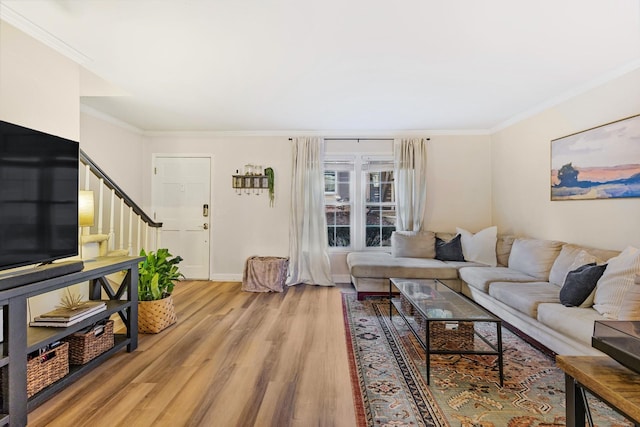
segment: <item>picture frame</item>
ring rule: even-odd
[[[585,200],[640,197],[640,114],[638,114],[556,139],[551,141],[551,178],[550,193],[552,201],[563,200]]]

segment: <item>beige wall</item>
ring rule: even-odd
[[[0,19],[0,120],[13,123],[77,141],[79,140],[79,68],[77,64],[23,33]],[[63,291],[58,291],[31,298],[29,306],[30,314],[34,316],[52,309],[59,303]],[[87,294],[87,286],[74,286],[72,291]]]
[[[9,122],[77,141],[79,140],[79,66],[75,63],[27,35],[4,21],[0,20],[0,119]]]
[[[550,140],[640,113],[640,70],[636,70],[576,97],[570,99],[492,135],[493,223],[498,226],[499,231],[578,243],[591,246],[621,250],[630,244],[640,248],[640,198],[579,201],[550,201]]]
[[[214,280],[241,280],[244,262],[250,256],[288,256],[289,244],[288,231],[289,221],[291,160],[291,144],[286,137],[231,137],[167,135],[148,137],[144,145],[143,182],[144,206],[151,208],[151,160],[153,154],[206,154],[212,156],[211,243],[211,262],[210,277]],[[275,173],[275,206],[270,208],[267,191],[260,195],[238,195],[231,185],[231,177],[237,169],[241,171],[247,163],[262,165],[263,168],[272,167]]]
[[[143,181],[143,146],[144,138],[140,133],[106,121],[85,113],[80,114],[80,144],[83,151],[93,160],[98,163],[99,167],[133,200],[140,206],[143,202],[143,193],[142,189]]]

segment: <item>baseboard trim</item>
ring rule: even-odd
[[[242,280],[242,274],[215,274],[210,277],[211,282],[212,281],[231,282],[241,282]]]

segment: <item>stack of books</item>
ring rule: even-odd
[[[96,314],[106,310],[106,303],[103,301],[85,301],[80,304],[82,305],[72,308],[73,309],[61,307],[36,317],[34,320],[29,323],[30,326],[43,327],[67,327],[79,322]]]

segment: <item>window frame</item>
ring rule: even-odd
[[[367,228],[366,211],[367,204],[366,197],[366,187],[369,183],[365,176],[371,171],[363,169],[365,164],[380,163],[388,164],[391,168],[386,170],[393,171],[393,153],[386,154],[374,153],[352,152],[348,155],[326,154],[324,161],[324,172],[333,170],[327,169],[327,165],[333,164],[347,163],[352,167],[350,174],[350,205],[351,209],[350,228],[350,246],[329,246],[329,252],[334,253],[359,251],[376,252],[374,251],[390,252],[390,246],[366,246],[366,232]],[[394,206],[397,212],[397,201],[376,203],[377,206]],[[337,186],[335,193],[325,193],[325,195],[337,194]],[[336,187],[337,185],[337,172],[336,174]]]

